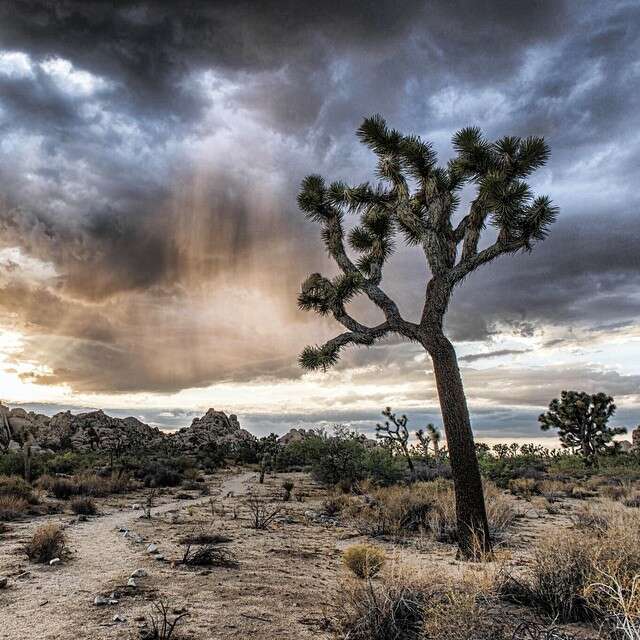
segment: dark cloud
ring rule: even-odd
[[[471,362],[479,360],[488,359],[513,355],[517,355],[530,352],[530,349],[500,349],[498,350],[481,353],[468,354],[459,358],[459,361],[464,362]]]
[[[55,275],[30,280],[19,262],[0,262],[0,309],[3,325],[26,334],[25,353],[47,369],[35,375],[41,384],[64,382],[81,391],[172,391],[219,381],[298,377],[294,356],[305,342],[319,342],[337,330],[333,324],[304,317],[294,309],[297,286],[306,272],[327,268],[315,229],[295,209],[295,192],[301,176],[313,170],[354,181],[372,177],[372,161],[352,135],[362,116],[379,110],[394,125],[432,138],[444,161],[451,152],[449,138],[458,127],[478,123],[490,134],[544,134],[552,147],[551,164],[533,180],[537,191],[550,194],[563,210],[550,238],[531,254],[508,257],[470,277],[456,294],[446,324],[454,340],[487,342],[487,352],[463,356],[463,363],[524,350],[495,347],[501,338],[551,335],[545,346],[571,343],[570,328],[613,332],[615,323],[637,326],[639,277],[637,168],[640,152],[638,94],[638,5],[622,2],[595,4],[519,1],[370,3],[354,2],[131,2],[114,7],[101,2],[0,1],[0,247],[19,247],[23,254],[49,265]],[[368,367],[379,366],[379,380],[403,379],[416,385],[431,368],[414,350],[389,343],[376,349],[351,351],[338,370],[356,382],[370,381]],[[424,294],[425,268],[416,251],[400,251],[390,266],[385,283],[409,318],[418,316]],[[512,406],[556,392],[564,379],[560,375],[538,392],[533,385],[499,401]],[[621,382],[606,376],[592,382],[619,388]],[[385,404],[382,389],[368,395],[368,402]]]

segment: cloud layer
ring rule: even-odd
[[[320,342],[337,330],[332,324],[299,313],[294,302],[299,283],[308,272],[328,269],[315,228],[296,211],[295,196],[300,179],[310,171],[355,182],[372,177],[373,161],[352,135],[363,116],[378,111],[397,127],[433,140],[443,162],[451,154],[450,135],[463,125],[478,124],[489,136],[543,134],[553,150],[550,164],[534,178],[534,186],[561,205],[561,217],[550,238],[530,255],[506,258],[471,277],[456,294],[446,324],[450,334],[461,346],[472,407],[491,405],[507,412],[543,403],[565,386],[602,386],[625,397],[632,417],[638,392],[637,371],[622,351],[615,357],[579,352],[585,344],[604,345],[613,335],[636,341],[640,308],[639,198],[636,187],[640,157],[638,4],[624,1],[589,5],[570,2],[425,2],[393,3],[328,2],[322,5],[279,2],[132,3],[115,10],[99,2],[26,2],[0,2],[0,329],[20,335],[20,345],[6,352],[5,363],[25,384],[68,389],[75,394],[177,394],[183,389],[269,380],[284,384],[301,380],[294,356],[306,342]],[[380,382],[380,370],[396,371],[412,388],[399,401],[434,403],[428,368],[405,350],[390,346],[349,354],[338,371],[356,386]],[[422,295],[425,271],[416,253],[406,249],[393,258],[386,284],[408,316],[416,315]],[[369,403],[386,404],[384,388]]]

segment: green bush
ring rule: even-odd
[[[0,477],[0,496],[17,498],[25,501],[31,504],[35,504],[39,501],[34,494],[31,485],[22,478],[18,476],[11,476],[7,477]]]
[[[95,515],[97,511],[96,505],[91,497],[83,496],[79,496],[74,498],[71,502],[71,509],[75,514],[82,515]]]
[[[383,550],[372,545],[364,544],[358,544],[350,547],[345,550],[343,554],[343,564],[359,578],[364,579],[373,577],[378,573],[384,564],[385,560],[385,554]]]
[[[380,447],[376,447],[367,450],[363,457],[362,464],[364,476],[380,486],[389,486],[402,481],[406,474],[407,466],[404,460],[392,454],[388,449]]]

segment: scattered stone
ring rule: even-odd
[[[134,503],[131,508],[134,510],[138,510],[142,509],[142,506],[138,503]]]
[[[118,622],[122,623],[126,622],[126,618],[121,614],[117,613],[113,618],[113,622],[118,623]]]
[[[86,515],[84,514],[79,514],[77,517],[76,522],[80,523],[81,522],[86,522],[88,519]]]
[[[106,597],[99,595],[95,597],[94,601],[94,605],[99,606],[104,606],[109,605],[118,604],[118,599],[114,598],[115,594],[112,594],[111,597]]]
[[[153,556],[156,561],[165,561],[165,556],[159,553],[158,553]]]
[[[57,558],[57,557],[50,560],[49,563],[50,566],[54,566],[60,563],[61,562],[60,558]]]
[[[147,571],[141,568],[134,570],[134,572],[129,576],[132,578],[140,578],[145,577],[148,575]]]
[[[137,588],[137,584],[134,578],[132,577],[130,578],[129,578],[127,583],[127,587],[133,588]]]
[[[2,589],[6,588],[8,583],[8,579],[5,577],[0,577],[0,589]]]
[[[146,549],[147,553],[151,553],[152,554],[157,552],[158,551],[158,547],[156,544],[152,543],[148,545]]]

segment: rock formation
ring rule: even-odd
[[[194,419],[191,425],[175,433],[166,433],[155,427],[150,426],[133,417],[121,419],[109,416],[100,410],[77,414],[73,414],[69,411],[58,413],[51,417],[17,408],[12,409],[0,404],[0,451],[19,450],[25,445],[30,445],[33,452],[73,450],[78,451],[101,451],[119,454],[127,450],[154,449],[165,445],[178,452],[193,453],[211,443],[226,445],[253,441],[254,437],[247,431],[241,428],[235,415],[228,416],[223,412],[209,409],[203,417]]]
[[[254,436],[240,427],[237,417],[232,414],[228,416],[223,412],[210,408],[203,417],[194,419],[189,427],[181,429],[171,436],[174,446],[186,452],[194,452],[210,444],[223,445],[238,444],[255,440]]]
[[[632,431],[632,440],[633,448],[639,450],[640,452],[640,424],[637,428]]]

